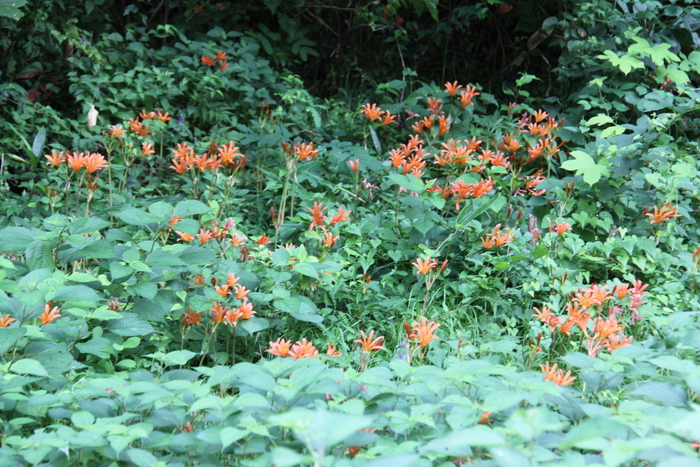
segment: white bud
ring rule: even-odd
[[[96,109],[93,104],[90,104],[90,109],[88,112],[87,119],[88,117],[87,123],[88,127],[92,127],[96,125],[97,123],[97,118],[99,114],[99,113]]]

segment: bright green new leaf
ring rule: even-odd
[[[565,162],[560,166],[566,170],[576,171],[576,175],[583,175],[583,180],[590,185],[593,185],[599,181],[601,177],[611,175],[606,165],[596,163],[592,157],[583,151],[572,151],[570,155],[574,158]],[[604,160],[601,162],[608,162]]]

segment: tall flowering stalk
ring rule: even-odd
[[[426,291],[420,318],[424,318],[425,312],[426,311],[429,298],[430,291],[437,278],[445,269],[448,263],[448,260],[443,261],[442,265],[438,269],[438,264],[437,260],[432,260],[429,256],[423,259],[417,257],[416,261],[411,264],[417,268],[417,274],[424,276]]]
[[[294,184],[291,183],[292,179],[296,180],[296,173],[298,164],[303,161],[310,161],[318,156],[318,149],[314,147],[313,143],[296,143],[288,144],[282,141],[283,154],[286,166],[286,174],[280,203],[277,212],[272,212],[274,226],[277,234],[286,217],[287,206],[290,205],[290,216],[294,216]]]

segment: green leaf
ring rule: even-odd
[[[37,159],[42,156],[43,151],[46,138],[46,128],[41,127],[37,133],[34,139],[32,146],[32,151],[34,155]]]
[[[613,119],[606,115],[602,114],[599,114],[589,119],[587,123],[590,125],[597,125],[614,124],[614,123]]]
[[[6,227],[0,231],[0,252],[24,252],[29,245],[34,239],[35,235],[42,234],[39,230],[36,234],[24,227]]]
[[[45,377],[48,377],[49,375],[45,368],[36,360],[28,358],[24,358],[13,363],[10,368],[10,371],[17,374],[26,374]]]
[[[226,448],[235,442],[247,436],[250,432],[247,430],[242,430],[237,428],[231,427],[224,427],[220,433],[220,440],[222,444],[222,449]]]
[[[562,442],[558,445],[558,449],[563,451],[572,447],[579,447],[585,449],[593,449],[600,450],[607,446],[606,437],[614,434],[620,436],[624,435],[628,430],[627,426],[608,418],[602,418],[597,417],[586,419],[578,425],[573,427],[567,434]]]
[[[108,330],[120,336],[144,336],[156,331],[154,329],[150,324],[133,313],[128,312],[124,312],[121,319],[108,321],[110,322],[106,325]]]
[[[410,192],[421,193],[426,190],[426,186],[424,182],[419,178],[411,174],[404,175],[402,174],[392,173],[387,177],[392,181]]]
[[[186,200],[178,203],[175,208],[173,216],[182,217],[188,217],[193,215],[209,213],[212,210],[207,205],[199,201],[195,200]]]
[[[688,402],[687,394],[684,390],[672,384],[663,382],[649,382],[642,385],[628,395],[645,396],[654,401],[664,405],[677,406],[675,407],[685,406]]]
[[[382,150],[380,141],[376,132],[374,128],[373,127],[369,127],[373,143],[378,154],[382,155]]]
[[[53,268],[54,264],[51,246],[49,242],[42,240],[36,239],[28,245],[25,252],[27,265],[31,270],[47,268]]]
[[[3,328],[0,328],[0,356],[2,355],[20,339],[25,335],[27,331],[25,327],[7,327]]]
[[[317,314],[317,306],[307,297],[296,295],[288,298],[278,299],[274,301],[274,307],[281,312],[287,313],[299,320],[319,324],[323,321],[323,318]]]
[[[69,285],[61,288],[49,299],[52,301],[89,301],[96,302],[104,299],[93,289],[84,285]]]
[[[303,263],[295,262],[292,269],[296,272],[303,275],[311,278],[318,281],[319,277],[318,271],[311,263]]]
[[[132,208],[116,213],[116,216],[124,222],[131,225],[142,226],[150,223],[167,221],[168,219],[162,216],[154,216],[140,209]]]
[[[139,467],[148,467],[165,466],[166,464],[158,461],[158,460],[154,455],[147,451],[142,449],[134,448],[129,448],[126,452],[130,460]]]
[[[609,176],[610,172],[605,164],[597,164],[591,156],[582,151],[577,150],[575,151],[571,151],[571,155],[574,159],[570,159],[562,164],[561,167],[570,171],[576,171],[576,175],[583,175],[583,180],[590,185],[593,185],[599,181],[602,176]]]
[[[0,17],[6,17],[15,20],[19,20],[24,14],[18,9],[27,4],[27,0],[0,0]]]

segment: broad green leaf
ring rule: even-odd
[[[32,146],[32,151],[34,155],[37,159],[43,155],[43,151],[46,139],[46,128],[41,127],[37,133],[34,139]],[[16,7],[16,1],[12,3],[14,3]]]
[[[308,263],[303,263],[295,262],[292,267],[293,271],[318,281],[319,276],[318,271],[312,264]]]
[[[199,201],[195,200],[186,200],[178,203],[175,207],[174,211],[173,216],[182,217],[188,217],[193,215],[204,214],[209,212],[212,210],[207,205]]]
[[[644,396],[663,405],[667,405],[679,407],[687,404],[688,400],[686,392],[682,389],[670,383],[660,382],[649,382],[639,386],[637,389],[629,393],[629,395]]]
[[[124,222],[131,225],[142,226],[150,223],[168,221],[168,218],[161,216],[154,216],[140,209],[130,208],[116,213],[116,216]]]
[[[71,420],[76,427],[81,428],[87,428],[95,423],[95,416],[89,412],[84,410],[76,412],[71,415]]]
[[[20,8],[27,4],[27,0],[0,0],[0,17],[6,17],[12,19],[16,21],[20,19],[24,14],[24,13],[20,11]]]
[[[90,287],[83,285],[67,285],[58,290],[50,299],[52,301],[89,301],[96,302],[104,299],[103,297]]]
[[[31,270],[47,268],[54,268],[54,263],[52,251],[52,244],[44,240],[36,239],[28,245],[25,252],[26,256],[26,263]]]
[[[387,177],[392,181],[410,192],[421,193],[426,190],[426,186],[424,182],[419,178],[412,174],[408,174],[404,175],[402,174],[392,173]]]
[[[166,466],[165,462],[159,462],[157,458],[152,454],[146,450],[135,448],[131,448],[126,451],[127,455],[131,461],[139,467],[155,467]]]
[[[13,363],[10,368],[10,371],[17,374],[26,374],[38,376],[48,377],[49,375],[45,368],[36,360],[28,358],[24,358]]]
[[[244,430],[232,427],[224,427],[220,433],[220,440],[222,445],[222,449],[226,448],[235,442],[249,435],[251,433],[247,430]]]
[[[588,122],[589,125],[597,125],[614,124],[614,123],[613,119],[606,115],[602,114],[599,114],[589,119]]]
[[[121,319],[109,321],[106,327],[109,331],[121,336],[144,336],[156,331],[154,329],[150,324],[133,313],[128,312],[124,312]]]
[[[382,154],[381,142],[380,141],[376,132],[374,128],[370,126],[369,128],[371,135],[373,143],[378,154]]]
[[[607,446],[606,437],[613,434],[617,434],[621,436],[628,431],[628,427],[623,424],[609,418],[589,418],[584,420],[578,425],[573,427],[567,434],[562,442],[558,445],[558,449],[565,450],[574,447],[580,447],[586,449],[602,449]]]
[[[15,326],[11,327],[0,328],[0,356],[2,355],[20,339],[25,335],[27,331],[25,327],[19,327]]]
[[[0,252],[24,252],[29,245],[29,244],[33,242],[36,235],[39,235],[43,232],[39,231],[33,232],[27,228],[21,227],[6,227],[0,231]]]
[[[299,320],[319,324],[323,321],[323,318],[317,314],[317,306],[307,297],[296,295],[288,298],[278,299],[274,301],[274,307],[281,312],[287,313]]]
[[[583,180],[590,185],[593,185],[599,181],[602,176],[609,176],[610,172],[606,165],[596,163],[592,157],[583,151],[576,150],[571,152],[572,159],[565,162],[560,166],[566,170],[576,171],[576,175],[583,175]]]

